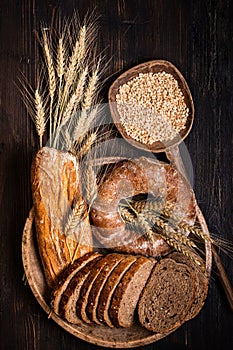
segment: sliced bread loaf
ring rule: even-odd
[[[100,292],[98,305],[97,310],[97,316],[100,323],[103,324],[107,325],[110,327],[114,327],[109,316],[109,310],[112,297],[112,296],[120,281],[122,277],[133,263],[136,261],[136,257],[131,255],[126,255],[124,259],[118,264],[112,272],[107,281]]]
[[[208,293],[209,278],[205,269],[204,261],[202,267],[199,267],[194,263],[187,257],[181,253],[177,252],[172,252],[174,253],[169,254],[169,257],[175,260],[176,262],[181,263],[188,265],[191,269],[194,275],[195,279],[195,296],[192,304],[188,313],[186,317],[186,321],[193,318],[199,313],[203,306]]]
[[[143,257],[139,257],[130,267],[124,275],[117,286],[113,294],[109,309],[109,314],[112,324],[117,327],[129,327],[133,324],[135,316],[135,312],[138,302],[141,293],[147,281],[152,269],[155,264],[156,260]]]
[[[86,309],[89,297],[89,294],[91,290],[93,285],[97,278],[101,278],[102,273],[104,273],[110,270],[112,270],[113,266],[118,262],[119,262],[119,254],[117,253],[111,253],[113,254],[108,254],[101,259],[95,266],[95,268],[91,271],[89,275],[83,284],[80,291],[80,296],[77,301],[76,307],[76,311],[77,317],[82,319],[84,322],[89,323],[91,322],[86,312]],[[120,256],[123,258],[122,254]]]
[[[61,273],[58,280],[58,283],[53,292],[51,299],[51,306],[54,312],[59,315],[59,306],[62,295],[68,286],[71,280],[80,269],[81,269],[88,263],[97,257],[103,256],[95,251],[94,253],[90,253],[86,254],[80,258],[78,259]]]
[[[191,270],[187,265],[175,262],[173,259],[165,258],[156,264],[142,293],[138,306],[138,313],[140,324],[150,331],[158,333],[166,333],[179,326],[183,323],[194,299],[195,286],[194,288],[195,278]]]
[[[79,297],[82,285],[92,270],[98,262],[101,259],[102,255],[96,257],[90,261],[78,271],[68,284],[67,288],[65,290],[62,295],[59,306],[59,314],[63,317],[69,322],[75,324],[79,323],[80,319],[77,318],[76,313],[76,303]]]

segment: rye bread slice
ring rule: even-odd
[[[118,284],[123,276],[130,267],[136,260],[137,259],[135,256],[131,255],[127,256],[126,254],[126,256],[115,268],[112,272],[100,293],[98,306],[97,309],[97,316],[100,323],[100,324],[104,324],[109,326],[110,327],[114,327],[109,316],[109,309],[113,293],[117,287]]]
[[[109,258],[107,263],[103,268],[98,276],[93,283],[89,293],[88,299],[86,307],[86,313],[88,318],[98,324],[102,324],[101,323],[98,319],[97,314],[97,309],[99,298],[101,291],[105,284],[108,278],[113,272],[121,261],[125,258],[125,255],[119,254],[117,254],[116,258],[111,255],[110,253]]]
[[[193,302],[189,311],[186,317],[186,320],[189,320],[193,318],[199,313],[203,306],[208,293],[209,280],[207,272],[206,272],[204,263],[203,261],[203,266],[199,267],[187,257],[181,253],[177,252],[172,252],[174,253],[169,254],[168,258],[169,257],[175,260],[176,262],[181,263],[188,265],[191,269],[194,275],[195,279],[195,294]]]
[[[69,322],[74,324],[78,324],[81,320],[77,318],[76,311],[76,303],[78,299],[80,294],[80,290],[82,285],[94,267],[102,257],[102,255],[98,256],[90,261],[83,267],[78,271],[70,281],[66,289],[63,293],[60,301],[59,308],[59,314]]]
[[[136,261],[132,264],[128,270],[124,275],[117,286],[112,298],[109,309],[109,314],[112,324],[117,327],[130,327],[134,322],[135,316],[135,312],[139,299],[141,293],[147,281],[152,269],[155,264],[156,260],[143,257],[138,257]]]
[[[158,333],[166,333],[181,325],[184,321],[194,299],[194,287],[195,279],[191,270],[187,265],[175,262],[173,259],[165,258],[156,265],[151,274],[146,286],[143,291],[138,306],[138,314],[141,325],[150,331]]]
[[[94,259],[99,256],[103,256],[99,253],[95,252],[94,253],[90,253],[86,254],[80,258],[75,261],[60,274],[57,286],[55,288],[52,294],[51,301],[51,306],[54,312],[58,315],[59,315],[59,306],[62,295],[68,286],[68,285],[71,280],[80,269],[81,269],[88,263]]]
[[[88,317],[86,311],[89,296],[92,286],[97,278],[100,278],[102,272],[114,263],[115,265],[119,258],[119,253],[113,253],[105,256],[101,259],[97,263],[90,273],[87,278],[84,282],[81,288],[80,292],[80,296],[77,301],[76,308],[76,313],[77,317],[81,319],[85,322],[87,323],[91,323],[91,321]]]

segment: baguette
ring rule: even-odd
[[[91,251],[92,251],[92,235],[88,216],[86,215],[81,224],[76,227],[72,236],[65,236],[64,231],[66,223],[74,205],[83,203],[81,192],[79,166],[74,156],[66,152],[60,151],[52,148],[44,147],[38,151],[33,161],[31,173],[32,192],[35,216],[36,233],[39,251],[48,287],[52,288],[56,285],[59,274],[72,262],[79,257]]]

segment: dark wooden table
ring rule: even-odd
[[[0,175],[1,234],[0,244],[1,248],[1,348],[5,350],[60,349],[95,349],[100,348],[84,342],[67,333],[51,320],[47,316],[37,303],[28,285],[24,285],[21,252],[21,237],[25,219],[32,205],[30,189],[30,167],[33,153],[39,148],[33,125],[21,100],[15,84],[22,71],[33,81],[35,74],[35,65],[38,59],[34,33],[41,20],[50,22],[59,6],[63,15],[70,15],[75,7],[82,19],[88,9],[95,9],[100,16],[100,32],[98,42],[98,50],[103,51],[109,63],[104,75],[108,79],[103,94],[105,102],[109,85],[119,73],[134,65],[152,59],[166,59],[175,64],[185,77],[193,95],[196,113],[193,129],[186,142],[193,164],[196,196],[212,232],[232,242],[233,188],[232,184],[233,158],[233,124],[232,120],[233,102],[233,50],[232,1],[228,0],[110,0],[49,0],[1,0],[0,7],[0,139],[0,158],[1,162]],[[233,345],[233,316],[217,278],[213,273],[211,280],[209,294],[204,308],[197,317],[166,338],[156,343],[144,347],[145,349],[194,350],[211,350],[230,349]],[[233,283],[233,261],[225,253],[220,253],[226,269]]]

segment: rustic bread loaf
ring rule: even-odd
[[[195,220],[196,215],[195,196],[190,186],[187,182],[174,166],[158,161],[143,157],[120,161],[112,168],[102,180],[98,188],[98,193],[91,210],[90,214],[93,226],[93,233],[97,240],[105,247],[122,253],[137,254],[154,257],[164,255],[170,252],[170,246],[159,236],[154,236],[154,244],[143,235],[139,234],[137,230],[131,229],[129,230],[119,211],[119,204],[121,200],[141,194],[149,194],[156,198],[160,197],[166,208],[167,203],[174,214],[188,224],[193,224]]]
[[[100,255],[93,258],[95,259],[90,259],[84,267],[82,267],[70,281],[66,289],[63,293],[60,301],[59,308],[59,314],[69,322],[75,324],[79,323],[80,319],[77,318],[76,311],[76,303],[79,297],[81,287],[84,282],[90,273],[94,268],[96,263],[100,260],[102,256]]]
[[[71,280],[76,274],[79,271],[87,264],[94,259],[101,256],[102,255],[96,252],[92,252],[94,253],[88,253],[78,259],[60,274],[58,283],[54,289],[51,299],[52,299],[51,304],[51,306],[54,312],[59,315],[59,307],[62,296],[69,284]]]
[[[115,267],[101,291],[99,296],[99,300],[97,310],[97,316],[100,323],[107,325],[110,327],[114,327],[109,316],[109,310],[112,297],[112,296],[120,281],[123,276],[130,267],[136,260],[137,258],[134,256],[130,255],[126,255],[126,257]]]
[[[135,313],[140,295],[143,289],[147,282],[148,278],[155,263],[155,259],[149,259],[145,257],[138,257],[137,259],[130,267],[121,279],[114,292],[112,298],[109,309],[109,314],[112,324],[117,327],[131,327],[135,319]]]
[[[77,317],[83,320],[84,322],[89,323],[91,322],[87,315],[86,310],[87,305],[89,297],[89,294],[91,290],[93,285],[97,278],[100,279],[103,272],[105,275],[105,271],[113,270],[112,269],[118,261],[119,263],[119,254],[117,253],[111,253],[113,254],[108,254],[101,259],[95,266],[92,270],[87,278],[84,282],[81,288],[80,293],[79,299],[77,301],[76,307],[76,311]],[[124,256],[120,256],[122,259],[123,257]]]
[[[107,263],[101,271],[98,276],[94,281],[91,287],[88,298],[86,308],[86,314],[89,320],[94,322],[98,324],[102,324],[101,323],[98,319],[97,314],[97,308],[101,291],[109,277],[113,274],[113,272],[117,267],[122,260],[124,261],[125,259],[125,255],[117,254],[109,254],[108,257],[108,262]]]
[[[150,331],[158,333],[166,333],[177,327],[183,323],[189,311],[194,299],[195,287],[194,288],[195,278],[191,270],[187,265],[175,262],[173,259],[165,258],[156,264],[142,293],[138,306],[138,314],[141,325]]]
[[[36,230],[38,246],[48,286],[52,289],[57,282],[57,277],[72,261],[85,254],[92,251],[92,233],[90,227],[88,215],[86,215],[84,221],[76,228],[72,237],[64,235],[64,228],[70,213],[74,204],[82,202],[80,182],[79,166],[75,157],[69,153],[60,151],[52,148],[43,147],[36,155],[33,161],[31,175],[33,201],[34,205]]]
[[[187,257],[184,255],[178,252],[174,252],[170,254],[169,253],[169,258],[171,258],[176,261],[176,262],[185,264],[190,267],[194,275],[195,281],[195,295],[194,300],[186,317],[186,321],[193,318],[199,313],[203,306],[208,293],[209,278],[205,269],[204,261],[202,266],[198,266]]]

